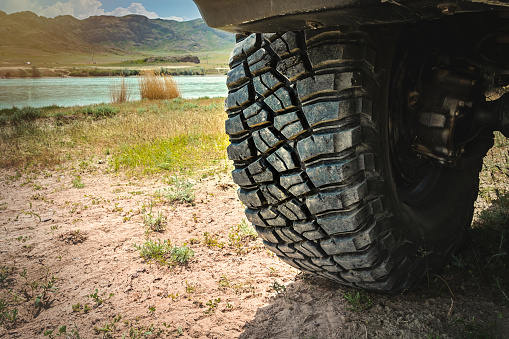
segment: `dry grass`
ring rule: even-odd
[[[125,80],[125,78],[123,78],[119,81],[115,80],[110,88],[110,94],[109,92],[110,100],[113,103],[124,103],[130,100],[131,90]]]
[[[18,124],[8,124],[0,127],[0,167],[24,166],[49,167],[71,160],[82,160],[94,155],[110,157],[112,166],[116,169],[127,168],[137,168],[153,170],[174,170],[212,167],[216,163],[226,158],[227,137],[224,133],[224,121],[226,117],[223,108],[223,99],[200,99],[186,100],[178,98],[173,100],[140,101],[106,105],[69,108],[57,108],[44,112],[45,118]],[[104,111],[116,111],[114,115],[102,115],[97,118],[87,112],[100,109]]]
[[[161,99],[172,99],[180,97],[180,92],[177,84],[175,80],[169,75],[156,75],[154,71],[148,71],[143,73],[143,74],[139,81],[140,93],[142,99],[148,99],[152,100]]]

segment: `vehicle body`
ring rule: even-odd
[[[294,30],[312,29],[329,26],[346,25],[384,24],[410,22],[425,19],[437,19],[444,15],[484,11],[498,11],[509,10],[509,1],[487,0],[457,1],[423,0],[405,0],[401,1],[385,0],[376,1],[370,0],[317,0],[313,1],[301,0],[263,0],[253,1],[231,0],[194,0],[198,6],[204,19],[209,26],[219,29],[236,33],[251,32],[280,32]]]
[[[233,179],[240,187],[238,195],[246,207],[246,215],[268,248],[290,265],[346,285],[384,292],[397,293],[416,287],[426,276],[439,270],[461,243],[471,222],[483,157],[493,144],[493,130],[509,136],[509,69],[509,14],[505,10],[509,2],[495,1],[340,1],[336,0],[298,1],[271,1],[195,0],[205,20],[213,27],[239,33],[229,64],[226,132],[230,135],[229,158],[234,164]]]

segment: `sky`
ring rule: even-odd
[[[31,11],[41,16],[52,18],[59,15],[71,15],[79,19],[84,19],[91,16],[98,15],[106,15],[123,16],[131,14],[137,14],[146,16],[151,19],[159,18],[171,20],[184,21],[195,19],[201,17],[199,12],[196,6],[192,0],[0,0],[0,9],[8,14],[23,11]]]

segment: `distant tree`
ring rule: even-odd
[[[39,77],[41,76],[41,72],[40,72],[39,68],[38,68],[34,65],[31,67],[32,71],[32,77]]]

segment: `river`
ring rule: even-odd
[[[55,105],[68,107],[72,106],[105,103],[110,102],[109,93],[113,83],[121,81],[119,77],[96,77],[92,78],[34,78],[12,79],[0,79],[0,109],[5,108],[32,106],[30,107],[41,107]],[[226,76],[219,75],[217,76],[178,76],[174,78],[177,82],[183,98],[214,97],[223,97],[227,96]],[[130,100],[140,100],[138,81],[137,76],[124,78],[131,89]]]

